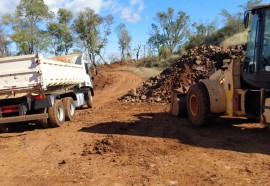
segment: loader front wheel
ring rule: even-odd
[[[72,121],[74,119],[75,113],[75,108],[76,110],[75,105],[73,99],[71,97],[67,97],[63,99],[63,103],[65,112],[65,117],[66,121]]]
[[[209,94],[207,90],[207,89],[203,83],[197,83],[199,84],[192,85],[189,90],[187,94],[187,108],[190,121],[193,126],[199,126],[210,125],[213,121],[213,115],[210,110],[210,101]]]
[[[61,100],[55,100],[54,105],[48,109],[49,123],[50,123],[52,127],[60,127],[65,121],[65,111],[64,106]]]

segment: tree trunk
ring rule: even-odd
[[[124,51],[124,49],[122,49],[121,54],[121,63],[123,63],[125,58]]]

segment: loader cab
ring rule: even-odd
[[[244,24],[246,29],[250,21],[249,17],[252,16],[252,19],[250,27],[249,36],[243,68],[242,74],[242,78],[250,85],[256,88],[265,88],[270,89],[270,4],[266,5],[263,5],[255,7],[250,10],[245,12]]]

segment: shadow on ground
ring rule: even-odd
[[[138,119],[130,122],[117,122],[117,121],[101,123],[90,127],[84,127],[79,131],[83,132],[105,134],[113,134],[126,135],[152,137],[178,139],[181,143],[189,145],[207,148],[221,149],[249,153],[261,153],[270,155],[270,129],[260,127],[258,123],[251,123],[252,121],[244,119],[234,119],[218,118],[213,126],[196,128],[189,127],[189,120],[186,118],[178,118],[171,116],[167,113],[141,113],[143,114],[134,115]]]

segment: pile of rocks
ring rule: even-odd
[[[201,79],[207,79],[213,73],[215,68],[221,67],[224,59],[229,59],[238,58],[240,57],[243,61],[244,54],[244,50],[243,46],[236,46],[229,48],[220,48],[216,46],[210,45],[202,45],[204,46],[196,47],[190,50],[184,55],[173,63],[170,67],[166,69],[159,75],[148,79],[144,82],[142,86],[131,90],[125,95],[118,99],[124,102],[147,102],[149,103],[154,102],[165,103],[169,103],[171,96],[171,92],[173,89],[180,88],[181,92],[186,93],[190,85],[197,83]]]

